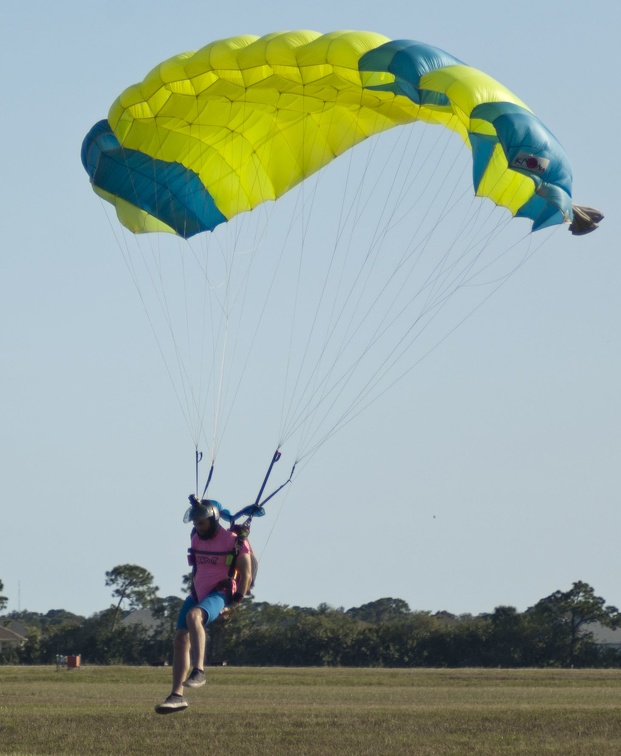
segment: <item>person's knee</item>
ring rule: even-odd
[[[187,611],[186,620],[188,627],[192,626],[197,627],[203,627],[205,619],[205,614],[201,608],[196,606]]]
[[[185,652],[189,647],[189,636],[188,631],[184,630],[178,630],[174,638],[173,644],[175,652]]]

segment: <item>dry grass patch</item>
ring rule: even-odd
[[[621,754],[621,670],[413,670],[222,668],[210,670],[208,686],[188,693],[189,710],[164,717],[155,714],[152,707],[169,692],[170,670],[162,669],[117,667],[87,667],[70,671],[41,667],[0,667],[0,754],[218,754],[238,751],[247,754],[353,755],[412,754],[565,754]]]

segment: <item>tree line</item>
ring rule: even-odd
[[[596,594],[591,585],[578,581],[567,591],[557,590],[522,613],[510,606],[499,606],[490,614],[456,616],[447,612],[412,611],[404,600],[388,597],[345,610],[324,604],[314,608],[259,602],[249,597],[231,619],[210,625],[207,663],[259,666],[458,667],[621,667],[621,652],[597,645],[588,626],[594,622],[613,629],[621,624],[621,613]],[[159,597],[150,572],[136,565],[120,565],[106,573],[106,585],[111,586],[114,602],[106,609],[86,618],[61,609],[39,614],[26,611],[12,612],[0,619],[0,625],[10,626],[16,620],[26,627],[26,642],[0,654],[0,664],[51,664],[60,656],[81,654],[82,663],[98,664],[163,665],[172,662],[172,646],[177,614],[183,600],[175,596]],[[149,624],[127,622],[128,615],[140,608],[149,610]],[[0,608],[7,605],[7,598],[0,596]]]

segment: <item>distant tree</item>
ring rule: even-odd
[[[112,596],[119,599],[114,610],[112,625],[113,633],[117,626],[123,602],[127,600],[129,609],[146,608],[153,604],[159,587],[153,585],[153,577],[149,571],[137,565],[126,564],[114,567],[111,571],[106,571],[106,586],[114,586]]]
[[[46,614],[31,612],[26,610],[9,612],[6,622],[13,620],[17,621],[29,628],[35,628],[45,632],[52,628],[66,623],[75,624],[80,624],[86,618],[61,609],[49,610]]]
[[[36,664],[41,662],[41,631],[36,628],[31,627],[27,629],[26,636],[27,640],[24,646],[18,650],[19,663],[23,664]]]
[[[0,595],[0,611],[4,610],[6,607],[8,603],[8,598],[4,596]],[[0,592],[4,590],[4,585],[1,579],[0,581]]]
[[[349,609],[344,613],[354,619],[375,624],[382,622],[388,622],[399,619],[402,619],[410,613],[410,606],[402,599],[388,597],[379,599],[361,606]]]
[[[493,613],[482,617],[488,622],[488,627],[484,658],[480,662],[485,666],[516,667],[533,666],[536,662],[536,657],[532,654],[535,647],[537,627],[528,613],[520,613],[513,606],[497,606]]]
[[[183,600],[176,596],[169,596],[165,598],[155,598],[151,605],[153,616],[158,619],[161,625],[171,632],[175,630],[177,616],[183,604]]]
[[[593,642],[591,634],[585,632],[585,625],[596,621],[606,627],[615,628],[621,623],[621,616],[618,609],[611,605],[607,606],[604,598],[596,596],[592,587],[586,583],[580,581],[573,583],[571,589],[565,592],[558,590],[549,596],[540,600],[535,606],[528,610],[540,623],[540,636],[549,656],[551,651],[559,664],[572,666],[576,663],[579,651]]]
[[[182,584],[181,589],[182,593],[186,594],[190,594],[192,587],[192,573],[188,573],[182,576]]]
[[[157,627],[151,638],[152,652],[152,657],[151,662],[167,660],[171,655],[172,651],[173,638],[176,632],[176,623],[179,612],[183,604],[183,600],[175,596],[169,596],[165,598],[156,598],[151,608],[152,614],[158,621]]]
[[[42,623],[44,627],[51,627],[61,625],[67,623],[80,623],[84,618],[66,610],[62,609],[51,609],[42,618],[43,622]]]
[[[127,626],[120,624],[113,633],[110,628],[114,621],[115,607],[111,607],[93,615],[78,625],[69,623],[53,627],[42,637],[39,663],[52,663],[59,654],[63,656],[80,654],[83,661],[92,664],[146,664],[153,660],[152,643],[148,628],[139,624]]]

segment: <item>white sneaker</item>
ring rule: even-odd
[[[166,714],[181,711],[189,707],[187,702],[182,696],[170,694],[164,702],[155,706],[155,711],[160,714]]]

